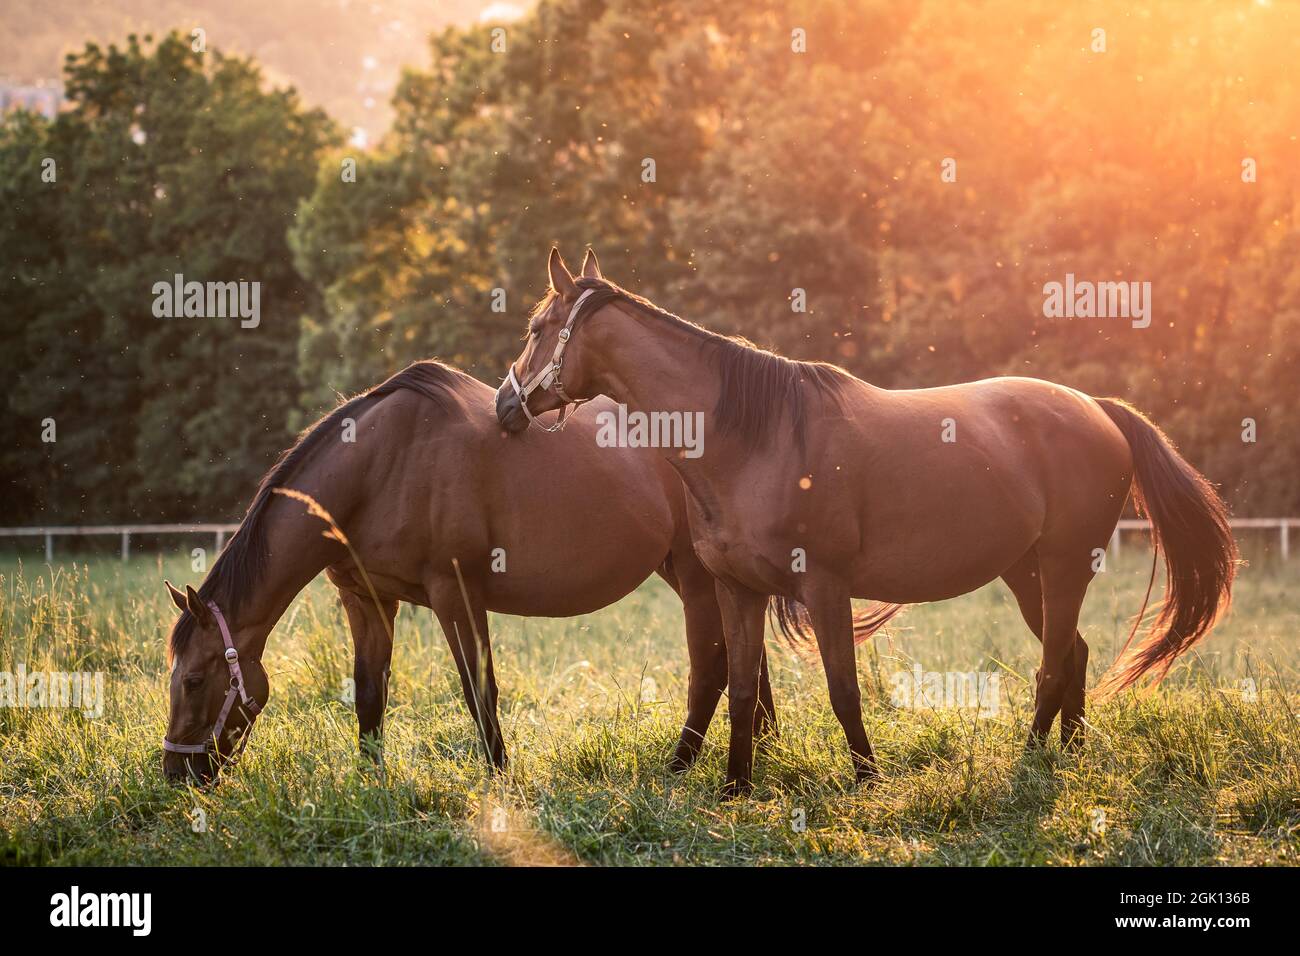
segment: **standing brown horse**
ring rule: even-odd
[[[605,394],[640,413],[705,413],[703,454],[662,451],[687,485],[691,527],[696,553],[717,579],[728,650],[731,727],[728,791],[750,788],[753,723],[768,595],[782,598],[786,626],[802,634],[811,624],[825,667],[832,707],[846,735],[859,781],[877,772],[862,719],[853,643],[889,616],[890,608],[855,619],[850,598],[863,597],[895,605],[951,599],[1001,577],[1013,591],[1028,626],[1043,643],[1030,742],[1042,742],[1059,712],[1063,740],[1077,744],[1082,738],[1088,649],[1076,627],[1081,603],[1131,489],[1150,519],[1167,564],[1167,599],[1149,635],[1112,673],[1110,686],[1126,687],[1154,668],[1160,675],[1211,627],[1229,601],[1237,554],[1221,499],[1153,424],[1120,400],[1096,399],[1061,385],[1025,378],[999,378],[942,388],[891,391],[876,388],[831,365],[792,361],[705,330],[603,280],[592,255],[575,281],[554,249],[549,262],[551,292],[534,313],[527,344],[497,396],[498,419],[513,432],[527,426],[523,403],[536,415],[570,401]]]
[[[485,751],[496,768],[506,763],[488,633],[487,611],[529,616],[569,616],[591,612],[624,597],[657,569],[683,600],[690,661],[687,720],[672,762],[682,770],[695,758],[727,678],[725,647],[713,580],[693,554],[686,525],[684,491],[675,473],[654,453],[601,449],[594,440],[593,413],[576,416],[561,434],[507,443],[493,416],[493,390],[458,370],[430,361],[418,363],[339,407],[303,434],[266,477],[241,524],[198,591],[169,588],[180,613],[169,638],[171,704],[163,767],[169,777],[211,779],[242,742],[270,691],[260,659],[269,633],[294,597],[323,569],[338,588],[355,643],[356,708],[362,749],[375,752],[381,738],[392,646],[392,625],[399,600],[432,608],[442,625]],[[273,492],[290,487],[313,497],[344,531],[352,548],[322,536],[325,526],[296,500]],[[763,696],[756,731],[776,730],[764,663]]]

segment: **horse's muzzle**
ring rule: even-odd
[[[196,754],[183,754],[164,752],[163,759],[163,772],[168,783],[177,787],[188,781],[201,785],[210,784],[215,778],[220,768],[216,756],[210,753]]]
[[[498,421],[505,431],[511,434],[517,433],[527,428],[529,423],[521,405],[520,398],[515,392],[508,379],[497,389],[495,408]]]

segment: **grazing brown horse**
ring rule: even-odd
[[[337,587],[354,638],[356,707],[362,748],[377,754],[387,694],[393,620],[400,600],[434,609],[447,639],[485,751],[496,768],[506,763],[488,633],[487,611],[529,616],[569,616],[591,612],[624,597],[656,570],[674,587],[684,604],[690,663],[687,719],[673,762],[682,769],[696,757],[728,675],[715,585],[690,548],[682,484],[670,467],[649,451],[599,449],[594,439],[594,407],[573,419],[562,434],[508,442],[493,415],[493,389],[456,370],[433,361],[417,363],[333,411],[307,431],[266,476],[244,519],[198,591],[169,589],[180,612],[169,640],[171,706],[163,765],[168,777],[210,780],[245,740],[255,714],[267,701],[270,686],[260,660],[268,635],[293,598],[323,569]],[[322,535],[326,526],[297,500],[274,492],[287,488],[309,495],[332,516],[352,547]],[[765,679],[757,731],[775,730],[774,711]]]
[[[798,634],[812,626],[825,668],[832,707],[847,737],[858,780],[876,774],[862,719],[853,642],[889,616],[890,607],[856,619],[849,599],[859,596],[894,605],[948,599],[1001,577],[1013,591],[1027,624],[1043,644],[1030,742],[1042,742],[1059,712],[1065,742],[1081,741],[1088,649],[1076,627],[1081,603],[1131,489],[1150,518],[1167,563],[1167,600],[1148,637],[1112,671],[1110,686],[1126,687],[1154,668],[1158,674],[1209,630],[1229,600],[1237,555],[1221,499],[1152,424],[1122,401],[1093,398],[1065,386],[1026,378],[1001,378],[926,390],[880,390],[831,365],[792,361],[691,324],[604,280],[592,255],[575,281],[554,249],[549,264],[551,291],[534,313],[527,344],[498,393],[497,416],[511,432],[527,426],[522,403],[534,414],[601,394],[626,404],[629,413],[704,413],[702,454],[660,449],[687,485],[695,552],[717,579],[728,647],[731,730],[728,789],[737,793],[750,787],[753,720],[768,595],[783,599],[785,624]]]

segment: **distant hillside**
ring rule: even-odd
[[[532,6],[531,0],[370,0],[68,0],[45,0],[39,3],[8,4],[0,25],[0,75],[21,83],[60,77],[64,55],[92,40],[104,45],[121,42],[130,32],[161,34],[173,28],[186,31],[202,26],[210,47],[255,57],[274,83],[296,85],[310,104],[321,106],[346,127],[363,127],[373,136],[389,125],[391,114],[388,101],[402,65],[420,66],[426,61],[427,35],[446,26],[474,22],[486,8],[495,12]]]

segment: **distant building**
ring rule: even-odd
[[[58,80],[43,80],[30,84],[17,83],[5,78],[0,78],[0,116],[16,110],[23,110],[39,113],[50,119],[55,117],[63,100],[63,86]]]

